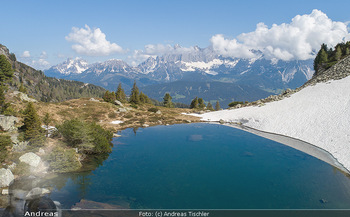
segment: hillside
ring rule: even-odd
[[[45,76],[44,73],[17,61],[15,56],[9,52],[9,50],[4,46],[0,44],[0,55],[3,54],[7,56],[14,70],[14,75],[13,80],[10,84],[10,89],[14,90],[18,90],[21,84],[21,82],[26,89],[28,94],[38,100],[46,102],[58,102],[70,99],[78,98],[83,97],[101,97],[106,90],[102,88],[91,84],[86,84],[82,82],[73,81],[61,79],[54,78]]]
[[[226,110],[199,115],[203,120],[210,121],[218,121],[222,119],[227,122],[238,122],[249,127],[264,131],[283,135],[299,139],[308,142],[329,152],[346,168],[350,170],[350,135],[349,131],[350,125],[350,91],[349,87],[350,83],[350,56],[347,56],[329,69],[311,80],[299,91],[282,100],[266,103],[264,106],[256,107],[251,106],[232,110]]]

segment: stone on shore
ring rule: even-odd
[[[32,167],[38,167],[39,163],[41,162],[41,158],[37,155],[31,152],[27,153],[23,155],[19,158],[20,161],[25,163],[31,166]]]
[[[0,171],[0,188],[4,187],[8,187],[13,180],[14,180],[14,176],[11,171],[12,170],[1,168]]]

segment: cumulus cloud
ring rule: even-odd
[[[134,50],[133,54],[127,57],[131,60],[131,64],[135,66],[139,63],[144,61],[150,57],[156,58],[157,56],[161,56],[167,54],[183,54],[188,53],[193,51],[197,48],[192,46],[190,47],[181,47],[181,46],[177,44],[173,46],[169,44],[147,44],[149,45],[145,45],[143,50]]]
[[[250,58],[255,56],[252,50],[259,50],[263,53],[265,58],[269,59],[294,60],[305,60],[314,58],[315,52],[319,49],[321,44],[325,43],[330,46],[334,46],[338,43],[350,39],[350,35],[346,23],[333,21],[327,17],[327,15],[321,11],[314,9],[311,14],[302,15],[298,15],[293,18],[290,23],[283,23],[279,25],[275,24],[270,28],[263,23],[258,23],[255,31],[248,33],[244,33],[238,36],[237,39],[228,39],[221,35],[216,35],[211,38],[211,44],[214,49],[219,55],[242,58]]]
[[[23,58],[30,58],[31,56],[29,51],[24,51],[21,56]]]
[[[67,36],[65,38],[67,41],[76,43],[72,45],[72,49],[79,54],[90,56],[107,56],[116,53],[121,53],[125,52],[122,47],[116,44],[106,40],[106,35],[98,28],[91,29],[88,25],[85,25],[85,28],[81,28],[73,27],[71,33]]]
[[[50,65],[50,64],[47,60],[48,56],[46,51],[42,51],[40,55],[31,55],[29,51],[24,51],[20,57],[22,62],[36,69],[38,69],[40,70],[48,68]]]

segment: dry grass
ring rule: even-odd
[[[125,104],[125,106],[128,110],[128,112],[118,112],[119,107],[110,103],[105,102],[101,99],[98,98],[99,102],[89,100],[89,98],[81,98],[79,99],[74,99],[59,103],[47,103],[41,102],[35,103],[39,115],[42,119],[46,113],[49,113],[53,121],[51,125],[61,124],[63,121],[76,118],[83,120],[95,122],[106,128],[116,132],[128,128],[142,127],[144,124],[151,126],[158,125],[173,124],[186,123],[190,121],[193,122],[199,122],[199,118],[191,116],[183,115],[180,113],[187,113],[192,110],[187,109],[175,108],[155,107],[161,111],[161,114],[157,114],[147,110],[156,106],[145,104],[147,105],[138,105],[137,109],[130,107],[130,104]],[[16,99],[10,99],[12,105],[19,114],[24,110],[27,103]],[[112,124],[111,122],[117,120],[124,122],[121,124]]]

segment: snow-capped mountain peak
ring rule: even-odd
[[[80,74],[86,70],[88,69],[89,65],[87,61],[77,57],[76,59],[69,58],[64,62],[61,64],[52,67],[48,70],[56,70],[60,73],[65,75],[74,74]]]

